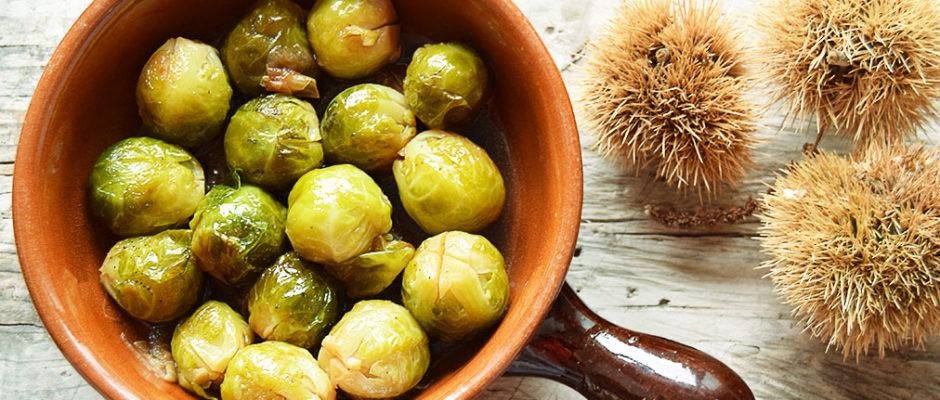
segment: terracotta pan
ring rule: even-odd
[[[508,261],[512,288],[510,309],[498,329],[462,362],[436,367],[434,378],[416,397],[423,399],[467,399],[475,397],[504,372],[545,376],[566,383],[592,399],[671,398],[675,399],[720,398],[748,399],[753,397],[744,382],[732,371],[712,357],[677,343],[615,327],[589,311],[563,282],[577,239],[581,208],[582,182],[579,138],[565,86],[548,52],[524,16],[509,0],[395,0],[404,30],[437,40],[464,40],[483,52],[495,77],[489,110],[496,131],[503,132],[508,152],[501,165],[510,189],[505,213],[492,233]],[[190,397],[176,385],[162,381],[134,356],[128,343],[146,338],[147,330],[118,309],[99,287],[97,268],[115,239],[89,217],[83,186],[95,157],[109,144],[140,132],[133,94],[137,74],[151,52],[169,37],[182,36],[212,42],[218,39],[250,5],[250,0],[97,0],[85,11],[53,54],[35,93],[22,131],[14,170],[13,197],[14,228],[21,267],[35,305],[52,338],[79,372],[105,396],[117,399],[162,399]]]

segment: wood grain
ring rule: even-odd
[[[758,225],[753,217],[742,224],[685,230],[668,228],[648,219],[642,207],[649,203],[695,206],[698,199],[677,197],[669,187],[652,179],[649,173],[627,174],[590,151],[591,133],[583,129],[585,195],[578,254],[567,278],[588,305],[608,320],[639,331],[667,337],[693,346],[727,363],[743,377],[759,399],[923,399],[940,397],[940,340],[932,340],[925,351],[913,349],[889,353],[884,360],[868,357],[847,361],[801,331],[786,306],[780,304],[762,270],[755,269],[764,258],[755,239]],[[0,399],[44,398],[67,399],[96,399],[100,397],[63,358],[40,323],[25,288],[16,256],[10,211],[10,191],[17,138],[33,90],[53,49],[90,0],[6,0],[0,10],[0,79],[5,85],[0,94],[0,347]],[[516,2],[541,34],[563,74],[573,98],[577,98],[577,61],[586,41],[604,24],[619,0],[584,0],[576,1],[520,0]],[[756,170],[740,187],[728,191],[720,203],[739,204],[765,190],[774,173],[790,161],[801,158],[800,148],[809,138],[802,132],[809,127],[779,129],[782,115],[771,107],[765,118]],[[582,398],[575,391],[545,380],[532,378],[502,378],[482,397],[497,400],[551,399],[569,400]],[[749,12],[754,6],[750,0],[727,0],[724,6],[728,12]],[[830,137],[822,143],[827,149],[846,150],[845,141]],[[933,129],[929,136],[934,142],[940,138],[940,130]]]

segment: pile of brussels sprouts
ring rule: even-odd
[[[488,86],[487,67],[474,49],[458,43],[427,44],[413,52],[398,89],[375,83],[402,58],[397,14],[389,0],[319,0],[308,13],[289,0],[259,0],[222,41],[221,50],[197,41],[174,37],[158,48],[143,67],[135,93],[146,136],[124,139],[107,148],[97,159],[87,182],[92,213],[120,239],[108,253],[100,269],[100,282],[113,300],[130,315],[146,322],[175,324],[170,346],[180,386],[202,397],[229,399],[335,399],[337,387],[354,398],[391,398],[407,392],[420,382],[431,362],[429,339],[452,343],[472,338],[496,324],[508,307],[509,284],[502,255],[480,232],[498,218],[505,202],[504,178],[485,150],[457,132],[467,128],[479,110]],[[374,178],[392,176],[404,211],[429,236],[416,249],[393,228],[392,204]],[[319,98],[318,76],[337,93],[319,113],[305,98]],[[215,184],[201,165],[220,164],[221,152],[228,170],[226,184]],[[400,296],[388,296],[400,277]]]

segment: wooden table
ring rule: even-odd
[[[940,340],[929,341],[926,351],[908,350],[888,353],[884,360],[865,356],[856,364],[833,352],[826,353],[826,346],[805,334],[790,315],[790,308],[780,305],[763,270],[755,269],[765,257],[759,251],[754,217],[741,224],[684,230],[665,228],[644,216],[643,205],[651,202],[695,206],[696,200],[684,200],[646,174],[623,174],[590,151],[591,133],[582,131],[585,181],[584,209],[578,251],[567,280],[591,307],[608,319],[629,328],[678,340],[711,354],[736,369],[760,399],[919,399],[940,398]],[[11,222],[10,192],[18,134],[33,90],[52,51],[90,0],[2,0],[0,15],[0,187],[0,399],[51,398],[93,399],[100,397],[64,359],[47,334],[32,305],[18,265]],[[577,96],[577,54],[611,14],[618,0],[518,0],[519,7],[526,13],[550,49],[573,94]],[[788,161],[801,158],[800,147],[810,138],[789,128],[778,133],[780,112],[770,112],[763,121],[766,125],[756,171],[725,201],[738,204],[763,191],[775,172]],[[501,378],[486,395],[486,399],[579,399],[577,392],[542,379]],[[726,1],[726,9],[746,13],[754,8],[748,0]],[[823,141],[824,148],[845,150],[847,144],[834,138]],[[940,138],[940,130],[932,129],[931,138]]]

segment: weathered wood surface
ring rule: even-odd
[[[581,132],[584,150],[585,198],[578,254],[571,267],[568,281],[599,314],[623,326],[687,343],[719,358],[738,372],[761,399],[940,399],[940,340],[929,341],[926,351],[910,350],[889,353],[885,359],[863,357],[858,364],[826,350],[826,346],[802,333],[786,306],[780,305],[758,265],[764,258],[755,239],[757,224],[753,218],[742,224],[689,230],[669,229],[647,219],[641,208],[650,201],[692,205],[697,201],[678,199],[670,189],[642,174],[637,176],[621,173],[590,151],[591,133]],[[0,116],[0,399],[46,398],[91,399],[101,398],[70,366],[47,335],[30,301],[16,258],[10,211],[10,190],[17,137],[33,90],[53,49],[90,0],[1,0],[0,5]],[[519,6],[545,40],[575,97],[577,93],[576,54],[611,14],[618,0],[517,0]],[[801,158],[799,150],[808,137],[790,128],[777,133],[781,117],[778,111],[767,114],[756,172],[736,192],[728,194],[729,202],[738,203],[763,191],[775,172],[790,160]],[[503,400],[582,398],[574,391],[548,381],[531,378],[501,378],[483,398]],[[744,13],[754,8],[750,1],[726,1],[726,9]],[[838,139],[828,139],[822,146],[832,149],[846,148]],[[940,134],[935,128],[930,136],[935,142]]]

